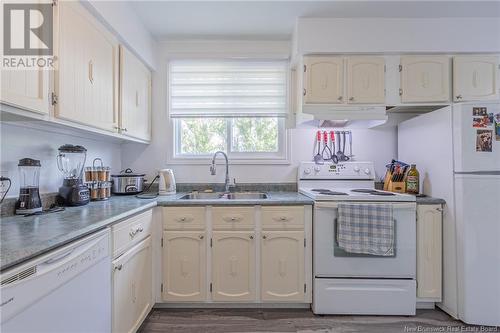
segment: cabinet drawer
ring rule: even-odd
[[[217,230],[218,229],[252,229],[254,226],[254,207],[213,207],[213,229]]]
[[[263,229],[304,229],[304,206],[282,206],[280,207],[262,207],[262,223]]]
[[[163,209],[163,215],[164,229],[171,230],[201,230],[205,228],[205,207],[170,207]]]
[[[135,216],[122,222],[112,226],[113,248],[113,255],[116,256],[122,253],[133,245],[137,244],[143,239],[150,235],[151,231],[152,215],[152,209]]]

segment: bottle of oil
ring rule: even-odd
[[[419,173],[417,169],[415,164],[411,164],[411,168],[408,172],[406,179],[406,187],[407,193],[416,194],[420,193],[419,192]]]

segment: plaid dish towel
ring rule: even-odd
[[[361,204],[339,203],[338,208],[339,215],[337,223],[337,240],[340,248],[349,253],[366,254],[380,256],[394,256],[394,227],[393,210],[391,204]]]

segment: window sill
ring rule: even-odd
[[[229,164],[232,165],[290,165],[291,161],[288,159],[238,159],[229,157]],[[174,165],[209,165],[212,161],[212,157],[202,158],[170,158],[167,160],[167,164]],[[216,164],[224,164],[223,158],[219,156],[216,160]]]

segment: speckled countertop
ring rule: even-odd
[[[139,199],[134,196],[112,196],[109,201],[94,202],[82,207],[67,207],[64,211],[43,215],[26,217],[20,216],[3,217],[0,221],[0,270],[3,271],[23,262],[80,238],[95,232],[132,215],[155,206],[214,205],[294,205],[313,204],[312,200],[296,192],[268,192],[268,198],[256,200],[180,200],[179,198],[187,193],[179,193],[169,196],[164,196],[151,199]]]

